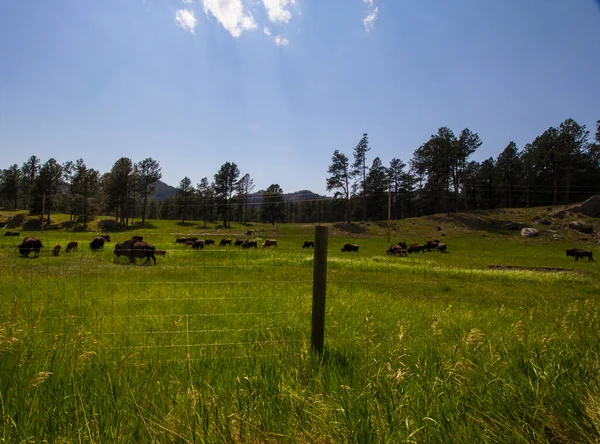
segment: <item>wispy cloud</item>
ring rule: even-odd
[[[263,33],[267,36],[271,36],[271,34],[270,30],[266,27],[263,28]]]
[[[288,46],[289,44],[289,40],[286,38],[279,35],[276,35],[273,40],[276,46],[280,47],[281,46]]]
[[[182,4],[183,3],[188,5],[193,4],[193,0],[182,0]]]
[[[239,37],[243,31],[256,29],[257,25],[251,14],[244,11],[244,8],[241,0],[203,0],[204,11],[206,15],[210,12],[233,37]]]
[[[176,11],[176,21],[178,25],[183,29],[195,34],[196,19],[195,15],[193,11],[188,9],[180,9]]]
[[[288,23],[292,16],[292,13],[287,9],[288,5],[292,5],[295,4],[295,0],[262,0],[264,6],[267,11],[268,15],[270,21],[275,23],[277,22]]]
[[[377,17],[379,10],[377,6],[375,6],[375,0],[362,0],[368,7],[367,11],[367,15],[363,19],[363,24],[367,32],[370,32],[374,27]]]

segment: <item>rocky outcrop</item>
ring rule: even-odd
[[[539,230],[538,230],[534,228],[526,227],[528,228],[523,228],[521,231],[521,235],[524,237],[535,237],[539,236]]]
[[[591,217],[596,217],[594,218],[600,217],[600,195],[596,195],[583,202],[582,204],[571,207],[570,211],[581,213],[586,216]]]

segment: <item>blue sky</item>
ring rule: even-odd
[[[64,162],[82,157],[89,166],[107,172],[119,157],[126,156],[137,162],[149,156],[161,161],[164,181],[175,186],[186,174],[195,183],[212,176],[225,161],[232,161],[254,178],[257,190],[278,182],[286,192],[308,189],[325,194],[326,171],[335,148],[349,155],[365,131],[369,134],[371,148],[369,162],[378,155],[386,165],[395,156],[407,162],[415,150],[443,125],[457,132],[466,127],[479,134],[484,143],[473,158],[479,160],[496,155],[513,139],[520,148],[549,127],[571,117],[593,130],[600,115],[600,4],[591,0],[458,0],[184,0],[37,0],[33,1],[0,1],[0,167],[23,163],[31,154]]]

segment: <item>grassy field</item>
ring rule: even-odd
[[[38,259],[20,258],[14,247],[19,238],[0,237],[0,437],[5,442],[360,442],[598,442],[600,438],[600,273],[597,263],[566,258],[565,248],[588,248],[600,255],[595,239],[563,226],[574,218],[552,219],[552,226],[531,225],[534,216],[550,217],[545,208],[394,220],[391,241],[423,242],[437,237],[448,245],[448,254],[434,252],[403,257],[389,257],[386,225],[364,224],[330,226],[325,351],[321,356],[310,351],[313,253],[300,247],[314,235],[314,225],[235,225],[230,229],[194,222],[154,221],[122,231],[101,230],[102,220],[95,221],[88,232],[65,231],[66,218],[58,214],[47,231],[21,233],[41,238],[45,248]],[[279,248],[248,250],[212,245],[199,252],[173,242],[178,235],[193,234],[203,238],[241,237],[248,230],[256,230],[255,239],[278,238]],[[132,266],[113,255],[114,242],[127,239],[137,233],[168,254],[157,258],[157,266]],[[508,221],[540,229],[540,237],[528,239],[504,228]],[[109,231],[113,241],[98,253],[87,246],[94,234]],[[76,239],[80,251],[53,257],[50,248]],[[344,242],[359,243],[360,253],[341,253]],[[1,221],[16,214],[2,211]]]

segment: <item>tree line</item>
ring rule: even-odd
[[[145,223],[146,218],[179,220],[182,224],[190,220],[208,222],[222,219],[224,226],[230,226],[232,220],[244,223],[259,221],[300,223],[387,219],[388,209],[394,219],[444,212],[477,210],[504,207],[568,204],[600,193],[600,121],[598,121],[594,140],[584,125],[580,125],[572,119],[567,119],[556,128],[551,127],[520,150],[511,141],[502,152],[481,162],[469,160],[482,144],[478,135],[466,127],[457,136],[450,128],[442,127],[418,148],[408,162],[393,157],[386,167],[378,156],[368,164],[369,143],[368,134],[364,134],[352,151],[351,158],[339,150],[334,151],[327,172],[326,189],[334,194],[333,199],[328,198],[292,201],[285,200],[282,188],[276,183],[254,194],[254,182],[249,174],[242,175],[236,163],[226,161],[210,180],[204,176],[195,186],[188,176],[179,181],[175,195],[160,201],[153,198],[157,182],[163,177],[160,162],[150,158],[136,162],[124,157],[117,160],[109,171],[103,174],[87,166],[82,158],[61,164],[52,158],[43,163],[34,155],[19,167],[16,163],[0,172],[0,205],[7,209],[27,211],[49,224],[51,212],[67,213],[73,223],[81,223],[85,230],[90,219],[97,214],[112,215],[121,226],[131,225],[136,218]]]
[[[333,153],[326,180],[327,190],[334,192],[334,199],[339,201],[338,220],[383,220],[387,218],[388,205],[391,210],[391,217],[396,219],[429,214],[498,208],[566,204],[583,200],[600,193],[600,121],[597,122],[595,138],[591,140],[589,130],[572,119],[567,119],[556,128],[552,126],[520,150],[512,140],[496,158],[491,157],[480,162],[469,159],[482,144],[478,134],[465,127],[457,136],[449,127],[442,127],[417,149],[408,163],[394,157],[386,168],[378,156],[372,160],[371,166],[367,167],[366,156],[370,149],[366,133],[352,151],[352,158],[336,149]]]

